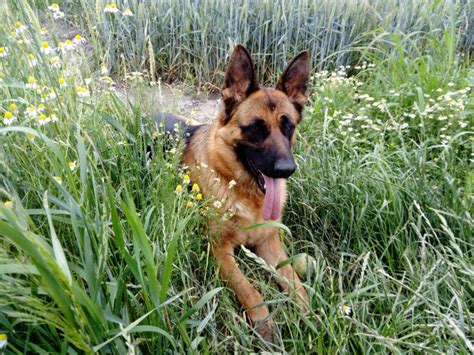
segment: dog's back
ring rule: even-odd
[[[181,116],[177,114],[165,112],[158,112],[154,119],[154,127],[156,130],[163,131],[168,136],[174,137],[180,136],[185,138],[185,143],[188,144],[189,140],[197,130],[204,125],[192,119]],[[170,142],[166,142],[165,147],[172,143]]]

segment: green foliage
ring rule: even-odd
[[[399,49],[389,43],[392,35],[406,34],[411,41],[425,38],[426,33],[436,33],[440,39],[442,31],[451,27],[456,31],[466,32],[470,14],[470,3],[463,0],[453,1],[410,0],[396,1],[346,1],[340,2],[329,0],[263,0],[259,1],[243,0],[236,1],[218,0],[183,1],[163,0],[138,0],[116,1],[117,13],[103,12],[107,1],[97,0],[63,0],[65,11],[80,26],[81,32],[87,31],[94,44],[95,59],[122,75],[130,71],[148,72],[154,80],[158,74],[167,81],[184,80],[213,89],[220,87],[229,54],[237,42],[245,45],[256,59],[258,72],[264,82],[273,81],[285,63],[299,51],[304,49],[309,50],[316,66],[321,69],[333,68],[341,65],[355,65],[360,55],[356,49],[377,50],[375,44],[385,43],[384,50],[394,54]],[[122,16],[124,9],[128,7],[135,16]]]
[[[329,2],[263,2],[259,13],[252,3],[222,3],[219,15],[209,1],[183,3],[187,16],[177,16],[178,5],[173,2],[168,12],[162,11],[167,2],[129,2],[135,17],[129,18],[103,12],[103,2],[62,2],[60,8],[69,16],[82,14],[87,31],[69,47],[64,39],[75,39],[39,0],[33,8],[24,0],[0,8],[0,48],[0,168],[0,332],[8,334],[7,352],[109,353],[218,352],[285,351],[293,353],[441,352],[472,353],[473,266],[472,173],[472,135],[474,68],[468,58],[457,50],[456,8],[444,2],[411,4],[422,15],[417,23],[406,23],[403,33],[379,36],[372,30],[376,24],[354,4],[343,9]],[[317,70],[312,81],[312,96],[299,131],[296,150],[297,172],[289,180],[289,199],[281,233],[291,257],[303,251],[316,259],[306,284],[313,307],[306,315],[267,277],[276,273],[247,248],[238,253],[239,265],[263,294],[283,335],[280,344],[263,344],[245,318],[231,291],[220,281],[211,258],[204,216],[213,213],[191,188],[179,161],[181,146],[166,152],[164,137],[142,110],[147,100],[137,95],[135,103],[123,102],[116,93],[112,79],[99,71],[103,62],[120,72],[150,68],[135,54],[152,43],[157,65],[173,77],[212,81],[219,77],[211,69],[222,66],[230,46],[229,40],[198,31],[176,43],[169,30],[158,33],[172,20],[195,27],[195,20],[215,32],[216,22],[233,13],[227,28],[254,22],[253,32],[229,38],[244,42],[258,32],[253,48],[260,68],[270,68],[271,76],[298,46],[308,45],[333,63],[347,63],[349,51],[338,52],[330,30],[318,44],[298,19],[309,6],[308,19],[315,20],[313,10],[332,7],[349,15],[331,12],[317,19],[332,21],[331,29],[343,19],[352,19],[354,37],[347,37],[344,46],[358,44],[354,49],[367,61],[329,71]],[[164,21],[144,39],[121,41],[116,37],[128,28],[134,36],[150,26],[145,21],[159,17]],[[147,77],[135,74],[138,94],[150,89]],[[270,14],[281,20],[283,33],[271,31],[280,21],[257,24]],[[279,12],[291,5],[296,18],[288,19]],[[64,49],[50,52],[44,42],[55,48],[60,40]],[[370,44],[362,47],[356,38],[364,38]],[[169,45],[165,50],[153,41],[163,41]],[[201,54],[201,65],[190,60]],[[150,146],[154,149],[151,160],[146,153]],[[50,33],[40,32],[44,22]],[[386,11],[399,5],[389,2]],[[278,48],[266,59],[269,48]],[[127,43],[138,48],[123,50]]]

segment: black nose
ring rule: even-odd
[[[295,164],[293,159],[292,157],[290,158],[283,159],[279,159],[275,162],[274,169],[274,170],[276,177],[281,178],[287,178],[293,174],[295,170]]]

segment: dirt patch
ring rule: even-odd
[[[171,86],[166,86],[161,90],[161,94],[158,98],[158,109],[162,111],[170,111],[196,120],[200,122],[208,122],[214,120],[217,114],[220,103],[219,95],[193,94]]]
[[[142,112],[153,115],[157,112],[168,112],[178,114],[187,118],[191,118],[200,122],[210,122],[216,117],[220,103],[219,95],[215,94],[193,93],[190,88],[180,85],[172,85],[164,84],[152,86],[137,86],[122,84],[124,85],[117,85],[115,92],[120,99],[135,105],[139,105]]]
[[[114,77],[116,94],[122,100],[138,106],[144,114],[153,115],[159,112],[168,112],[178,114],[195,120],[203,123],[212,121],[216,117],[220,102],[220,98],[218,94],[209,94],[202,92],[196,92],[189,86],[182,84],[171,84],[162,83],[152,86],[148,85],[141,74],[134,78],[135,73],[131,73],[131,80],[121,77]],[[87,67],[93,60],[93,50],[91,42],[87,42],[82,48],[82,56],[70,55],[67,58],[69,70],[78,73],[79,76],[82,71],[82,66]],[[57,22],[56,32],[59,34],[58,39],[62,41],[72,38],[81,31],[70,24],[66,26]]]

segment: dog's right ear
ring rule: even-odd
[[[224,106],[224,123],[227,123],[235,107],[253,92],[258,89],[258,85],[253,63],[249,53],[242,45],[238,44],[234,49],[225,76],[224,84],[221,91],[221,95]]]

